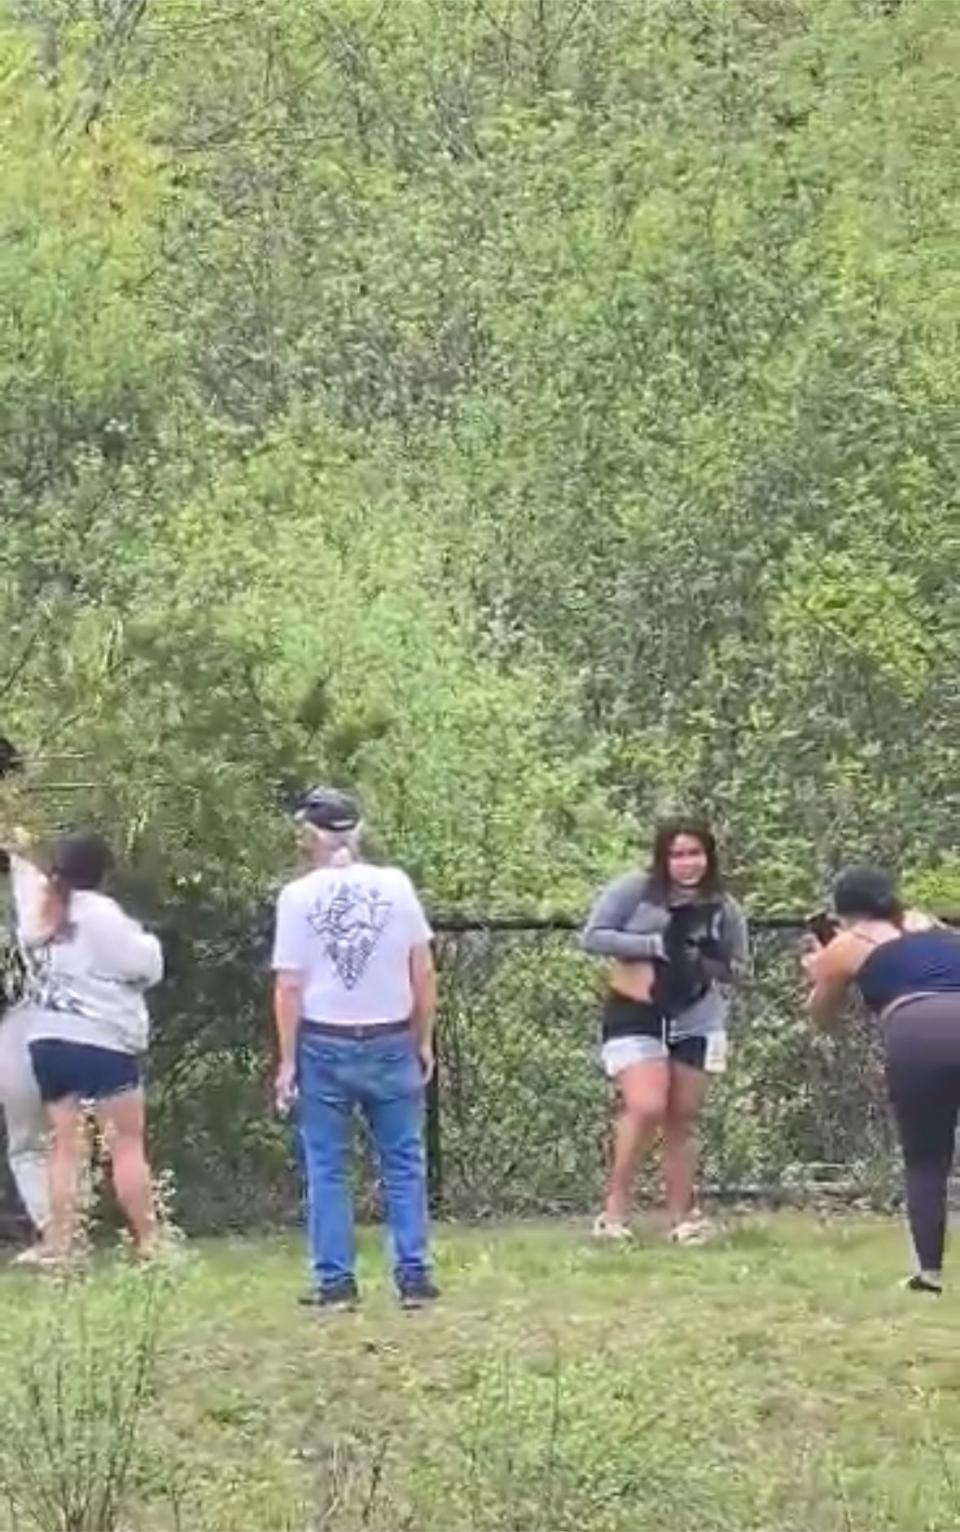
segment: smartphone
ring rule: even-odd
[[[827,912],[818,912],[806,920],[807,929],[815,936],[822,946],[827,946],[836,935],[839,928],[836,919]]]

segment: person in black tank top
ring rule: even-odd
[[[899,940],[884,943],[871,949],[857,976],[857,983],[866,1007],[880,1015],[910,996],[928,996],[960,992],[960,933],[947,928],[934,928],[929,930],[905,931]]]
[[[866,1007],[876,1016],[883,1030],[886,1080],[903,1153],[908,1218],[918,1268],[907,1284],[913,1291],[942,1292],[942,1269],[947,1220],[947,1192],[960,1106],[960,933],[903,909],[892,880],[878,869],[852,866],[837,878],[832,896],[840,927],[837,936],[808,956],[804,965],[813,985],[809,1003],[815,1020],[831,1020],[851,986],[859,990]]]

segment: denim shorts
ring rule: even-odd
[[[723,1030],[672,1036],[667,1025],[663,1036],[631,1035],[611,1038],[603,1043],[601,1049],[601,1062],[607,1076],[612,1079],[626,1069],[636,1064],[657,1061],[667,1061],[710,1073],[722,1073],[726,1067],[727,1033]]]
[[[137,1089],[141,1083],[140,1061],[136,1055],[58,1038],[33,1040],[29,1045],[31,1061],[41,1098],[45,1102],[56,1102],[73,1097],[83,1100],[103,1100]]]

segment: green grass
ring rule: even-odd
[[[163,1456],[165,1472],[143,1487],[131,1526],[211,1529],[420,1529],[424,1532],[516,1532],[750,1529],[919,1532],[960,1527],[960,1302],[902,1294],[894,1286],[905,1265],[904,1236],[893,1220],[777,1216],[745,1220],[707,1249],[675,1251],[651,1237],[629,1251],[594,1248],[578,1226],[541,1226],[439,1231],[438,1267],[446,1298],[436,1312],[407,1316],[395,1310],[377,1240],[365,1239],[361,1267],[365,1302],[358,1315],[320,1316],[297,1309],[304,1258],[297,1238],[200,1244],[174,1294],[165,1329],[160,1382],[144,1432]],[[55,1301],[48,1289],[9,1274],[0,1287],[6,1324]]]

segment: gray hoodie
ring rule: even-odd
[[[698,969],[707,985],[705,993],[673,1016],[675,1034],[711,1032],[724,1028],[729,1007],[728,990],[746,976],[749,970],[748,928],[740,905],[728,894],[692,899],[688,905],[671,909],[657,898],[649,873],[633,872],[617,878],[602,891],[590,914],[581,936],[582,949],[594,955],[624,961],[658,961],[665,964],[670,958],[668,928],[680,908],[700,908],[703,912],[707,948],[698,955]]]
[[[18,928],[27,970],[27,990],[23,1004],[31,1008],[30,1040],[57,1038],[134,1054],[146,1050],[149,1024],[144,991],[159,982],[164,972],[160,943],[107,896],[93,891],[76,891],[70,896],[69,929],[64,938],[47,942],[39,930],[37,912],[46,881],[42,872],[22,857],[10,857]]]

